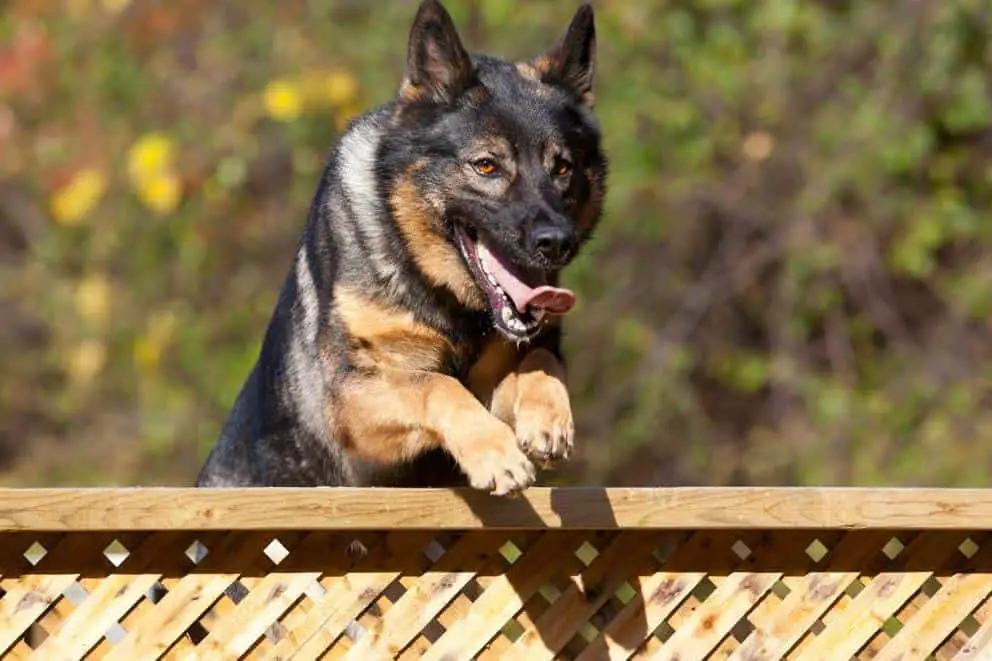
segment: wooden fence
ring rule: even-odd
[[[158,489],[0,490],[0,657],[19,659],[370,659],[678,659],[987,659],[992,655],[992,490],[786,489],[533,489],[517,499],[497,499],[469,491],[426,490],[278,489],[224,490]]]

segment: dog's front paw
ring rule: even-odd
[[[493,432],[476,439],[466,451],[460,454],[458,461],[471,486],[477,489],[488,491],[494,495],[501,496],[512,494],[527,488],[535,481],[535,469],[532,463],[519,447],[509,427],[501,424],[497,434]]]
[[[544,392],[542,397],[521,398],[515,418],[515,431],[520,447],[533,461],[543,468],[551,468],[569,459],[573,448],[574,436],[574,423],[567,392],[557,392],[555,388],[552,393]]]

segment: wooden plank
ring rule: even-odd
[[[96,645],[113,624],[117,623],[147,593],[162,574],[158,572],[144,572],[146,568],[160,558],[183,553],[192,541],[192,533],[162,533],[150,535],[131,553],[121,567],[115,570],[108,576],[93,580],[92,586],[84,584],[86,588],[92,588],[86,599],[69,614],[57,629],[49,631],[50,635],[38,649],[38,653],[46,658],[81,658]]]
[[[992,489],[786,488],[689,487],[644,489],[583,487],[579,488],[531,488],[515,499],[497,498],[472,489],[248,488],[203,489],[165,488],[102,489],[0,489],[0,531],[267,530],[277,521],[279,528],[298,530],[467,529],[471,528],[506,529],[574,528],[581,529],[696,529],[873,528],[919,530],[953,529],[992,530]]]
[[[794,532],[790,531],[770,535],[759,544],[748,545],[752,553],[741,562],[738,568],[717,584],[717,588],[677,629],[673,635],[654,654],[652,658],[660,660],[677,656],[687,658],[708,658],[726,636],[768,592],[783,575],[785,570],[803,551],[812,540],[809,531]]]
[[[123,661],[141,658],[157,658],[171,647],[214,603],[240,574],[255,562],[272,537],[271,533],[231,533],[212,548],[194,572],[188,574],[171,587],[167,595],[141,618],[136,621],[126,637],[109,651],[106,658]]]
[[[611,597],[627,578],[637,575],[656,563],[651,554],[662,539],[664,534],[637,531],[622,533],[612,540],[609,546],[598,554],[583,572],[572,578],[570,586],[508,650],[503,656],[510,658],[552,659],[569,641],[586,621]]]
[[[951,553],[957,553],[957,546],[965,539],[965,534],[924,533],[912,541],[898,559],[906,565],[879,574],[840,612],[840,616],[830,621],[822,633],[816,636],[803,650],[803,659],[824,659],[851,658],[883,626],[884,622],[912,597]]]
[[[420,560],[415,557],[433,537],[433,532],[393,531],[349,572],[340,576],[327,576],[321,581],[327,591],[319,603],[315,604],[302,622],[298,622],[285,638],[265,658],[274,659],[292,658],[301,661],[320,658],[350,623],[362,613],[403,571]]]
[[[62,593],[75,582],[81,571],[89,571],[104,564],[103,572],[111,566],[101,552],[114,537],[108,533],[93,534],[87,533],[65,535],[27,575],[9,574],[0,581],[0,587],[6,593],[0,603],[0,654],[5,653],[29,627],[45,613],[55,601],[62,599]]]
[[[992,597],[976,610],[974,616],[981,624],[977,631],[968,639],[966,643],[954,657],[952,661],[980,661],[986,657],[982,656],[992,649]]]
[[[454,597],[489,559],[498,553],[500,547],[507,539],[506,534],[495,531],[466,533],[450,550],[443,555],[432,569],[417,577],[415,583],[374,626],[369,628],[358,642],[349,651],[345,658],[356,661],[371,658],[395,658]]]
[[[903,618],[903,628],[875,657],[876,661],[899,661],[907,659],[924,657],[933,652],[956,630],[961,623],[992,591],[992,574],[987,569],[988,562],[992,555],[992,541],[987,541],[968,562],[963,572],[957,573],[943,579],[941,588],[909,618]]]
[[[850,534],[838,542],[836,548],[831,550],[823,568],[808,571],[785,599],[774,614],[760,628],[756,628],[730,657],[732,661],[745,661],[749,659],[780,659],[797,643],[852,582],[857,579],[865,562],[875,555],[881,553],[881,549],[891,537],[891,533],[879,531],[868,531],[862,534]]]
[[[711,563],[716,566],[725,564],[725,556],[731,552],[731,547],[736,538],[734,534],[719,532],[708,534],[696,534],[679,546],[665,565],[680,568],[673,571],[655,571],[642,576],[630,577],[638,593],[610,622],[576,659],[576,661],[595,661],[602,658],[614,660],[627,659],[641,646],[644,641],[683,601],[708,573],[702,569]],[[691,571],[684,565],[692,561],[700,571]]]
[[[437,661],[462,655],[472,657],[480,651],[523,606],[526,601],[547,581],[548,577],[560,567],[562,554],[572,554],[586,537],[576,530],[565,533],[548,532],[525,551],[523,556],[504,574],[495,578],[473,604],[463,618],[447,630],[434,644],[424,657],[424,661]]]
[[[316,554],[345,553],[345,543],[337,539],[330,539],[326,533],[313,533],[289,553],[288,557],[251,588],[249,594],[237,605],[231,604],[226,613],[218,613],[218,622],[211,629],[209,634],[188,657],[187,661],[205,656],[209,658],[241,658],[279,617],[283,615],[314,581],[320,578],[322,571],[313,567],[311,562]]]

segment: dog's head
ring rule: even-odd
[[[416,203],[408,198],[398,203],[424,208],[430,226],[417,229],[441,238],[428,262],[436,269],[458,269],[460,273],[434,273],[434,279],[452,285],[461,281],[480,306],[489,306],[495,327],[511,340],[527,340],[539,333],[542,317],[567,313],[576,299],[571,291],[556,286],[559,271],[573,259],[600,219],[605,190],[606,160],[601,150],[599,130],[592,108],[595,35],[593,8],[585,4],[578,9],[563,37],[543,55],[531,61],[513,63],[482,55],[468,55],[447,12],[438,0],[426,0],[420,7],[410,34],[406,75],[399,92],[395,120],[405,137],[382,155],[399,166],[407,195],[420,196]],[[435,253],[450,250],[449,260]]]

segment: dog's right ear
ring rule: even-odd
[[[401,100],[408,102],[430,102],[448,104],[475,83],[475,72],[470,57],[464,48],[451,18],[444,6],[437,0],[423,0],[410,31],[406,72],[400,91]]]

